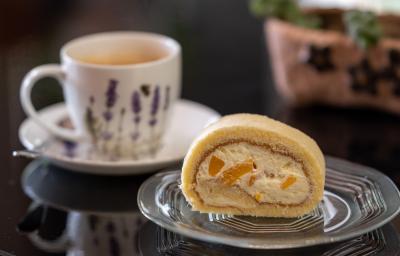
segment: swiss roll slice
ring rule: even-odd
[[[325,179],[325,162],[322,152],[314,140],[299,130],[265,116],[252,114],[235,114],[224,117],[204,130],[192,144],[185,158],[182,171],[182,183],[181,188],[186,199],[191,205],[193,210],[208,213],[274,217],[297,217],[308,213],[314,209],[322,199]]]

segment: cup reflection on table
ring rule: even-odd
[[[66,228],[60,237],[54,240],[46,240],[38,235],[37,232],[30,234],[29,237],[36,246],[45,251],[53,252],[58,251],[67,251],[66,256],[90,256],[94,255],[99,256],[131,256],[139,254],[138,247],[138,232],[142,225],[146,221],[145,217],[138,212],[132,213],[117,214],[113,213],[105,214],[96,214],[82,213],[73,211],[68,214]]]

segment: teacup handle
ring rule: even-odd
[[[70,244],[68,236],[64,231],[61,236],[54,240],[47,240],[43,238],[39,235],[37,231],[34,232],[29,234],[28,235],[29,239],[31,240],[34,245],[43,250],[49,252],[64,252],[69,249]]]
[[[62,139],[74,141],[78,141],[83,139],[82,135],[78,133],[78,130],[73,131],[68,129],[57,126],[53,123],[47,121],[40,117],[34,107],[31,100],[31,93],[32,89],[36,82],[42,78],[47,77],[51,77],[55,78],[59,82],[62,87],[64,86],[65,73],[60,65],[56,64],[48,64],[39,66],[33,69],[24,77],[20,91],[20,100],[23,108],[26,114],[32,118],[36,123],[45,129],[50,133]]]
[[[42,238],[39,234],[38,230],[42,225],[45,219],[49,213],[49,208],[38,203],[34,201],[30,206],[27,213],[21,222],[17,225],[17,229],[19,232],[27,234],[28,238],[32,241],[34,245],[43,250],[49,252],[63,252],[67,250],[70,245],[70,241],[66,230],[64,230],[60,236],[53,240],[49,240]]]

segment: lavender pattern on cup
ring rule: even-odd
[[[136,141],[139,137],[140,136],[138,128],[140,121],[141,123],[141,118],[140,113],[142,109],[141,105],[141,101],[140,94],[139,92],[135,90],[132,95],[131,102],[132,111],[133,115],[134,129],[133,133],[131,134],[132,140]]]
[[[85,118],[86,120],[86,124],[88,129],[90,133],[91,134],[93,135],[96,133],[95,126],[96,121],[94,115],[93,116],[93,111],[91,107],[90,106],[86,108]]]
[[[159,109],[160,97],[160,87],[157,85],[154,90],[153,98],[152,98],[150,115],[151,115],[149,123],[150,126],[154,127],[157,123],[157,114]]]
[[[117,160],[123,154],[121,147],[123,136],[126,132],[130,132],[130,136],[133,142],[133,147],[136,148],[135,143],[144,136],[140,132],[139,128],[142,123],[148,125],[151,131],[148,138],[143,138],[143,143],[149,144],[150,150],[150,155],[154,155],[159,147],[159,141],[161,134],[158,130],[157,126],[165,121],[165,115],[160,116],[160,111],[168,111],[170,107],[171,87],[168,85],[164,87],[159,85],[143,84],[137,89],[133,90],[130,96],[130,106],[119,106],[119,111],[116,110],[119,97],[118,90],[119,81],[110,78],[102,101],[92,96],[89,97],[89,104],[86,110],[85,116],[87,129],[91,135],[95,150],[110,157],[110,160]],[[132,121],[133,127],[131,131],[124,131],[124,120],[127,118]],[[104,110],[99,113],[94,112],[96,102],[103,102]],[[143,154],[138,151],[133,153],[134,158],[138,157],[138,154]],[[149,111],[149,115],[144,115],[143,110]],[[149,104],[149,110],[145,108]],[[117,129],[110,129],[114,127]]]
[[[168,84],[165,89],[165,98],[163,110],[166,111],[169,109],[170,101],[170,87]]]
[[[88,222],[90,230],[95,231],[98,225],[99,221],[99,220],[98,216],[92,214],[88,216]]]
[[[113,136],[112,132],[110,132],[106,130],[107,131],[103,131],[101,134],[102,139],[105,141],[111,140]]]
[[[148,142],[150,145],[150,155],[154,157],[159,146],[159,134],[156,134],[156,130],[155,127],[159,121],[157,115],[159,111],[160,105],[160,86],[156,85],[153,92],[150,109],[150,119],[148,123],[151,128],[151,136],[149,141]]]
[[[107,123],[111,121],[113,117],[113,112],[112,114],[111,110],[115,104],[118,97],[116,90],[118,83],[118,81],[114,79],[110,79],[108,88],[105,94],[106,98],[106,110],[103,114],[103,117]]]
[[[95,98],[92,96],[90,96],[89,101],[89,105],[86,109],[85,116],[85,122],[88,130],[91,136],[93,144],[97,145],[98,140],[98,136],[101,131],[101,125],[100,121],[95,115],[93,111],[93,109],[95,102]]]
[[[90,96],[89,101],[92,106],[95,102],[95,98],[92,96]]]
[[[114,135],[113,134],[109,129],[109,124],[110,122],[113,118],[113,114],[112,109],[116,103],[116,102],[118,98],[117,89],[118,81],[114,79],[110,79],[108,87],[106,92],[105,93],[105,97],[106,101],[105,102],[106,110],[103,114],[103,117],[106,122],[106,126],[104,131],[101,134],[102,139],[104,142],[102,147],[104,152],[108,152],[109,147],[107,146],[108,142],[112,139]]]
[[[113,256],[119,256],[121,255],[120,252],[121,251],[119,243],[117,239],[113,236],[111,236],[109,240],[110,255]]]
[[[66,140],[64,140],[63,143],[65,151],[65,155],[68,157],[72,158],[75,157],[75,150],[77,146],[77,143],[75,142],[70,141]]]
[[[114,153],[115,157],[119,157],[117,156],[121,155],[121,149],[120,147],[122,138],[123,128],[123,122],[126,110],[123,106],[120,110],[119,115],[120,113],[119,118],[117,134],[117,140],[114,149]]]

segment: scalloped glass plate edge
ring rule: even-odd
[[[356,230],[347,229],[347,232],[343,234],[330,231],[328,236],[310,239],[298,239],[294,241],[274,243],[266,237],[265,239],[239,239],[228,234],[216,234],[210,231],[198,230],[194,227],[188,224],[178,223],[172,219],[158,214],[161,206],[157,204],[156,199],[157,191],[164,180],[172,175],[176,178],[180,178],[180,170],[160,173],[154,175],[144,182],[139,189],[137,200],[139,208],[146,217],[158,225],[168,230],[191,238],[208,242],[217,243],[243,248],[256,249],[283,249],[304,247],[337,242],[353,238],[374,230],[382,226],[394,218],[400,211],[400,193],[395,184],[384,174],[372,168],[368,167],[330,156],[326,156],[327,169],[333,169],[346,175],[350,174],[361,178],[367,178],[375,182],[378,187],[383,190],[381,194],[384,200],[384,214],[379,215],[371,220],[360,224]],[[327,174],[327,182],[329,182],[329,175]],[[390,200],[387,195],[391,195]]]

